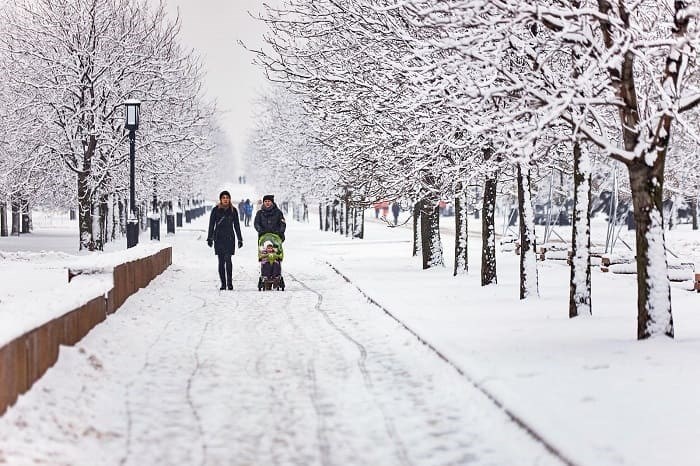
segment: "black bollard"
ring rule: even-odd
[[[150,232],[151,232],[150,236],[151,240],[155,240],[160,241],[160,221],[159,217],[153,217],[149,218],[150,224]]]
[[[166,220],[167,234],[175,234],[175,215],[171,213],[167,213],[169,214],[166,214]]]

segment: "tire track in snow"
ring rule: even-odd
[[[205,465],[207,461],[207,446],[203,429],[201,417],[193,401],[192,394],[192,384],[194,379],[201,368],[201,364],[198,352],[204,340],[205,335],[209,326],[209,322],[207,322],[204,327],[200,336],[198,343],[195,348],[195,367],[191,373],[187,381],[186,394],[187,402],[197,423],[197,432],[198,432],[201,445],[202,455],[202,460],[201,464]]]
[[[442,360],[452,367],[461,376],[466,380],[481,393],[529,436],[544,447],[551,455],[559,460],[566,466],[579,466],[574,461],[569,458],[555,446],[547,440],[533,427],[526,421],[512,411],[500,400],[477,381],[470,376],[456,363],[446,356],[414,330],[402,321],[386,308],[380,304],[332,264],[326,261],[325,263],[339,276],[352,286],[370,303],[378,308],[400,325]]]
[[[144,363],[142,366],[125,388],[125,404],[127,419],[126,448],[125,456],[121,458],[119,463],[121,466],[125,465],[128,460],[131,453],[133,418],[130,401],[131,399],[131,390],[136,381],[146,370],[150,365],[150,359],[153,348],[158,344],[168,328],[173,321],[173,319],[169,319],[161,329],[156,338],[148,347],[145,357]]]
[[[283,308],[288,321],[295,333],[305,339],[313,347],[314,356],[308,359],[306,363],[306,379],[310,384],[309,398],[315,413],[316,419],[316,435],[319,446],[320,460],[322,465],[332,465],[330,441],[327,434],[327,428],[323,411],[321,407],[319,386],[316,373],[315,362],[318,351],[315,342],[311,342],[293,317],[293,312],[290,312],[290,306],[293,301],[292,294],[287,293],[285,296],[285,302]]]
[[[327,429],[326,426],[323,413],[320,404],[319,397],[318,384],[315,369],[314,360],[310,359],[307,374],[308,379],[311,383],[312,389],[309,395],[313,407],[316,414],[317,432],[317,439],[319,443],[319,448],[321,459],[321,464],[325,466],[332,464],[330,456],[330,443],[326,434]]]
[[[202,460],[201,464],[205,465],[207,461],[207,446],[201,417],[193,401],[192,394],[192,384],[197,374],[201,368],[201,363],[199,355],[199,351],[204,341],[205,335],[209,326],[209,320],[204,325],[197,344],[194,351],[195,366],[188,378],[186,388],[186,396],[187,402],[197,423],[197,430],[201,444]],[[192,285],[190,285],[189,290],[191,295],[195,298],[202,300],[202,306],[198,309],[189,313],[191,314],[206,308],[209,304],[206,298],[193,294]]]
[[[357,362],[366,389],[371,395],[384,420],[385,428],[387,434],[394,444],[396,456],[399,460],[401,465],[408,466],[412,464],[408,456],[406,448],[399,436],[392,420],[374,393],[374,385],[366,365],[367,357],[367,349],[360,343],[334,322],[323,307],[323,295],[318,291],[310,287],[304,282],[289,273],[288,275],[291,279],[300,284],[303,288],[316,295],[317,299],[315,306],[315,310],[319,312],[324,318],[326,322],[348,341],[354,345],[359,353],[359,358]]]
[[[119,464],[122,466],[126,465],[132,453],[131,448],[133,433],[133,415],[130,402],[131,398],[131,390],[136,383],[152,364],[151,361],[151,355],[154,348],[162,341],[163,337],[173,322],[185,316],[189,316],[205,308],[208,304],[206,299],[193,293],[192,284],[188,288],[192,297],[202,301],[201,305],[185,313],[169,319],[163,326],[154,340],[148,347],[143,365],[134,376],[132,380],[126,385],[125,394],[125,400],[127,419],[126,451],[125,456],[120,459]],[[190,389],[192,376],[191,375],[187,385],[187,399],[198,425],[198,431],[202,440],[203,448],[203,458],[206,458],[206,446],[203,439],[201,421],[195,407],[192,405],[190,397]],[[197,366],[193,374],[197,371],[199,364],[197,360]],[[170,273],[175,273],[181,271],[177,269]],[[203,340],[201,338],[198,348]],[[196,352],[194,357],[197,358]]]

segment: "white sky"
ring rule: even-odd
[[[251,18],[248,12],[258,12],[262,7],[262,0],[165,0],[173,17],[179,8],[182,25],[181,38],[184,45],[195,49],[202,58],[207,72],[205,87],[208,96],[216,100],[220,110],[227,112],[221,117],[222,125],[232,143],[236,162],[240,161],[240,156],[245,147],[245,143],[252,121],[253,101],[258,91],[266,86],[267,82],[261,69],[251,64],[253,55],[237,43],[240,39],[250,48],[259,48],[262,43],[262,35],[265,30],[263,24]]]

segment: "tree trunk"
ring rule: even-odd
[[[419,201],[414,204],[413,211],[413,241],[412,256],[414,257],[418,255],[421,251],[421,244],[420,227],[419,227],[421,219],[421,201]]]
[[[103,194],[99,196],[99,200],[95,205],[93,219],[93,233],[95,240],[95,249],[102,251],[107,241],[108,229],[108,215],[109,215],[107,199],[107,195]]]
[[[357,237],[358,227],[358,218],[359,212],[358,214],[359,209],[355,206],[354,205],[351,209],[351,217],[352,215],[351,228],[352,236],[353,238]]]
[[[326,205],[325,212],[325,231],[329,231],[329,230],[331,226],[331,207],[330,205]]]
[[[29,203],[26,198],[21,198],[20,202],[21,212],[21,231],[23,234],[27,234],[31,232],[33,228],[32,225],[31,215]]]
[[[466,274],[468,271],[468,218],[467,193],[461,182],[456,185],[455,208],[455,243],[453,276],[460,274]]]
[[[331,205],[330,222],[330,229],[331,233],[336,231],[337,219],[337,208],[335,203],[334,201]]]
[[[699,228],[698,219],[699,201],[699,197],[696,193],[693,197],[690,202],[691,207],[692,225],[692,230],[698,230]]]
[[[2,200],[0,203],[0,237],[4,237],[8,236],[7,219],[7,208],[6,201]]]
[[[127,201],[120,198],[118,202],[119,216],[119,226],[120,232],[122,236],[126,235],[127,211]]]
[[[365,213],[365,209],[359,208],[355,208],[356,213],[355,228],[354,237],[361,239],[365,238],[364,237],[364,229]]]
[[[111,226],[110,237],[111,241],[116,241],[117,237],[117,227],[119,224],[119,219],[120,221],[119,215],[118,200],[116,194],[111,196],[112,204],[111,214],[112,212],[111,220]]]
[[[142,232],[146,232],[150,227],[149,223],[149,219],[147,214],[148,210],[148,205],[147,201],[143,200],[140,204],[140,208],[137,208],[137,212],[135,214],[139,223]],[[201,213],[198,212],[201,207],[199,201],[196,208],[197,216],[201,216]]]
[[[319,222],[319,227],[322,232],[323,230],[323,211],[322,204],[320,203],[318,204]]]
[[[95,251],[95,243],[93,235],[92,212],[92,201],[88,186],[88,181],[87,174],[83,172],[78,174],[78,214],[79,236],[79,250],[86,249],[90,251]]]
[[[677,226],[678,222],[677,215],[678,217],[678,197],[675,195],[673,195],[665,201],[662,205],[662,215],[664,222],[664,228],[670,230]]]
[[[488,172],[485,177],[482,213],[482,244],[481,267],[481,285],[484,286],[497,283],[496,253],[495,236],[495,223],[496,195],[498,172]]]
[[[572,234],[572,250],[570,275],[569,318],[581,315],[588,315],[592,314],[591,301],[590,217],[591,177],[591,167],[589,154],[586,150],[582,150],[580,143],[576,141],[573,148],[574,170],[574,204]]]
[[[673,337],[674,333],[671,306],[670,285],[668,276],[662,213],[662,183],[658,171],[646,164],[644,158],[633,160],[628,166],[636,227],[638,303],[638,340],[661,334]]]
[[[531,184],[530,167],[528,162],[517,162],[517,169],[518,203],[520,221],[520,299],[525,299],[529,297],[538,295],[538,286],[535,233],[534,224],[534,217],[531,194]]]
[[[93,203],[92,212],[92,217],[93,223],[92,228],[94,243],[95,250],[100,251],[104,250],[103,236],[104,238],[103,219],[103,215],[101,207],[101,200],[98,199],[97,201]]]
[[[11,236],[19,236],[21,231],[21,208],[19,200],[16,198],[11,199]]]
[[[350,218],[352,209],[350,205],[349,198],[346,197],[345,206],[345,235],[347,238],[350,234],[350,230],[351,226]]]
[[[436,201],[431,199],[424,199],[422,203],[421,216],[421,247],[424,270],[430,268],[444,264],[439,227],[440,212],[439,207]]]
[[[338,225],[338,234],[339,232],[342,237],[345,233],[345,203],[341,202],[338,206],[338,216],[339,220]]]

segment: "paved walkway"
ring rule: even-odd
[[[124,465],[468,465],[551,465],[560,464],[452,369],[399,325],[361,297],[357,291],[314,257],[318,232],[297,233],[294,248],[288,248],[285,269],[287,292],[257,292],[257,273],[251,231],[246,228],[246,247],[234,257],[235,291],[218,291],[214,257],[196,232],[181,232],[174,244],[174,265],[73,348],[62,348],[59,363],[0,420],[0,463],[17,464]]]

